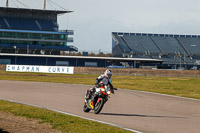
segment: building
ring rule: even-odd
[[[158,34],[136,33],[129,33],[113,32],[112,35],[112,53],[114,57],[121,57],[140,58],[159,59],[163,61],[162,68],[181,68],[183,67],[189,69],[194,66],[199,66],[200,64],[200,36],[196,35],[184,35],[162,34]]]
[[[61,51],[79,51],[76,47],[68,45],[69,42],[73,42],[73,38],[69,36],[74,34],[72,30],[59,30],[59,27],[57,21],[57,16],[61,14],[70,13],[73,11],[66,11],[44,10],[32,9],[16,8],[0,7],[0,53],[8,53],[31,54],[48,54],[59,55]]]
[[[26,65],[32,65],[51,66],[66,66],[85,67],[106,67],[117,68],[121,66],[124,66],[124,68],[137,68],[140,66],[138,65],[147,64],[158,64],[158,65],[162,64],[162,60],[156,59],[135,58],[126,58],[106,57],[101,57],[81,56],[73,56],[53,55],[45,55],[25,54],[16,54],[4,53],[0,53],[0,64],[7,64]]]
[[[102,57],[90,57],[85,53],[86,56],[64,56],[60,55],[61,52],[66,51],[79,51],[76,47],[68,45],[68,43],[73,42],[73,37],[72,39],[73,31],[71,30],[60,30],[57,21],[57,16],[61,14],[70,13],[73,11],[64,11],[44,10],[32,9],[16,8],[0,7],[0,64],[32,65],[58,66],[98,67],[114,67],[133,68],[137,68],[141,65],[148,63],[149,64],[162,64],[162,60],[158,59],[132,58],[124,58]]]

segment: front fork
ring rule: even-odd
[[[99,102],[104,99],[105,99],[104,102],[106,103],[108,99],[107,97],[103,98],[98,98],[98,101],[96,102]]]
[[[98,101],[96,102],[99,102],[104,99],[102,98],[98,98]]]

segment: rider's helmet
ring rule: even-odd
[[[112,77],[112,71],[108,69],[104,72],[104,76],[110,78]]]

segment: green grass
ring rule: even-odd
[[[112,76],[114,87],[119,88],[136,90],[145,91],[156,92],[160,93],[173,95],[193,98],[200,99],[200,78],[192,78],[170,77],[150,77],[128,76]],[[53,128],[68,132],[88,132],[86,133],[95,132],[128,132],[121,129],[115,128],[110,126],[89,121],[74,117],[61,114],[32,107],[10,103],[5,101],[0,101],[0,110],[12,113],[18,116],[25,116],[29,118],[41,119],[42,122],[53,124]],[[17,73],[0,71],[0,80],[13,80],[26,81],[49,82],[61,83],[78,84],[83,84],[94,85],[95,80],[98,75],[76,74],[72,75],[60,74],[56,74],[34,73]]]
[[[62,114],[47,110],[19,104],[13,103],[6,101],[0,100],[0,111],[13,114],[16,116],[20,116],[40,120],[40,123],[50,123],[53,127],[55,129],[60,130],[64,132],[71,133],[105,133],[103,132],[110,133],[128,133],[130,132],[116,127],[114,127],[107,125],[91,121],[82,119],[80,118]]]
[[[198,78],[189,78],[171,77],[139,77],[127,76],[126,78],[128,79],[124,79],[126,77],[121,76],[119,76],[112,80],[115,80],[113,81],[115,85],[120,87],[121,88],[122,88],[145,91],[154,92],[172,95],[187,97],[193,98],[200,99],[200,79]]]
[[[119,88],[136,90],[145,91],[156,92],[160,93],[173,95],[187,97],[193,98],[200,99],[200,78],[195,78],[167,77],[154,77],[124,76],[113,76],[112,78],[114,86],[114,87]],[[64,83],[75,84],[81,84],[94,85],[95,80],[98,75],[76,74],[72,75],[60,74],[55,74],[33,73],[18,73],[6,72],[0,71],[0,80],[14,80],[27,81],[48,82]]]

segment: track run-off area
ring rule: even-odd
[[[63,112],[65,112],[86,118],[93,119],[110,123],[122,126],[122,127],[146,133],[186,133],[195,133],[200,132],[200,100],[170,96],[166,95],[123,89],[119,89],[115,92],[104,106],[104,107],[100,114],[96,115],[92,111],[88,113],[83,112],[84,95],[86,90],[93,86],[85,85],[78,85],[58,83],[36,82],[12,81],[0,80],[0,99],[6,99],[19,102],[56,110]]]

